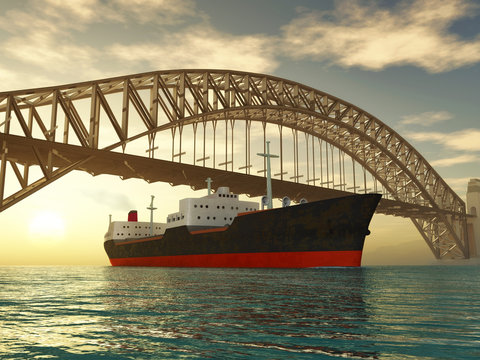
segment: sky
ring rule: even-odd
[[[221,0],[79,0],[9,1],[1,0],[0,5],[0,92],[70,83],[152,71],[174,69],[229,69],[269,74],[298,82],[331,94],[362,108],[394,129],[415,147],[464,200],[468,179],[480,177],[480,1],[450,0],[355,1]],[[10,208],[0,214],[0,265],[108,265],[108,260],[103,249],[103,236],[107,229],[109,213],[117,220],[124,220],[130,208],[138,208],[140,217],[147,219],[146,207],[153,193],[163,205],[156,213],[157,221],[163,221],[167,214],[176,211],[179,199],[188,196],[203,196],[205,192],[159,183],[150,184],[134,179],[123,181],[115,177],[102,175],[94,177],[82,172],[73,172]],[[434,257],[409,219],[375,215],[370,228],[372,234],[367,238],[362,265],[395,264],[435,264]]]

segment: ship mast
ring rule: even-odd
[[[266,157],[267,167],[267,198],[268,202],[267,206],[268,210],[273,208],[272,197],[271,172],[270,158],[277,158],[280,156],[270,154],[269,146],[270,142],[271,141],[266,141],[266,150],[267,150],[266,154],[262,153],[257,153],[257,155],[264,157]]]
[[[204,181],[207,182],[208,186],[208,195],[211,195],[211,187],[212,179],[209,177]]]
[[[151,202],[149,207],[146,208],[149,210],[150,210],[150,236],[153,236],[153,211],[157,209],[158,208],[153,207],[153,203],[154,197],[155,196],[151,195]]]

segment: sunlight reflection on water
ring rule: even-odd
[[[348,269],[281,270],[275,269],[207,269],[127,268],[96,267],[0,267],[0,359],[86,359],[228,358],[326,358],[391,359],[402,358],[435,359],[477,358],[480,354],[480,288],[478,281],[479,269],[475,267],[456,267],[454,272],[447,267],[379,267]]]

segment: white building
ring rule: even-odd
[[[470,179],[467,190],[466,200],[467,212],[468,214],[476,216],[475,218],[470,218],[467,223],[472,225],[474,238],[474,253],[471,254],[472,257],[476,256],[480,256],[480,179]],[[469,231],[469,236],[471,233]]]

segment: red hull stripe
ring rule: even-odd
[[[261,253],[243,253],[221,254],[191,255],[161,256],[124,258],[113,258],[109,260],[113,266],[143,266],[166,267],[219,267],[242,268],[303,268],[333,266],[340,266],[357,267],[361,265],[361,261],[362,251],[309,251],[305,252],[283,252]]]
[[[216,232],[220,232],[224,231],[228,229],[228,227],[222,227],[220,228],[213,228],[202,230],[197,230],[189,232],[192,234],[192,235],[206,233]]]

